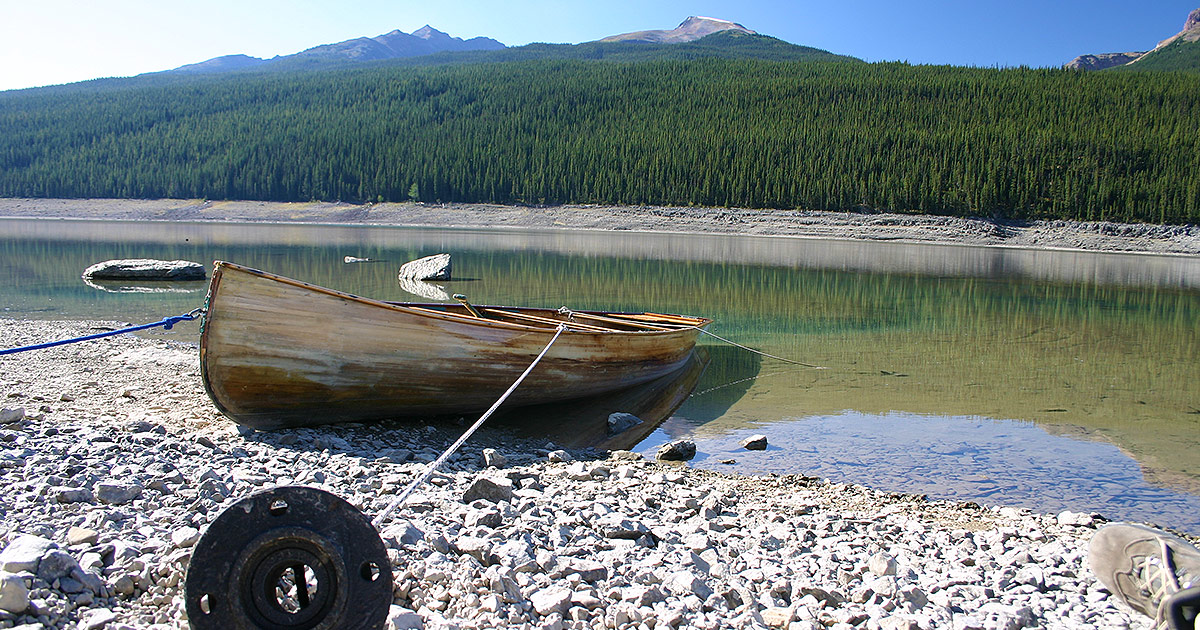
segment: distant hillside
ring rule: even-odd
[[[1200,9],[1195,9],[1189,16],[1182,31],[1176,35],[1161,42],[1156,48],[1130,63],[1125,65],[1122,69],[1145,71],[1159,70],[1168,71],[1187,71],[1200,72]]]
[[[155,76],[0,92],[0,197],[205,198],[209,199],[391,201],[704,206],[912,212],[973,216],[1193,223],[1200,221],[1200,135],[1194,131],[1200,116],[1200,77],[1187,73],[1084,73],[1059,70],[992,69],[835,62],[713,58],[704,51],[737,48],[771,55],[801,49],[768,37],[724,30],[689,43],[594,42],[589,45],[478,51],[363,63],[345,62],[336,71],[309,69]],[[461,63],[463,55],[596,55],[587,58],[518,60],[501,63]],[[414,65],[414,59],[459,57],[460,62]],[[698,55],[705,58],[653,58],[662,54]]]
[[[1200,72],[1200,42],[1179,39],[1162,48],[1151,52],[1136,60],[1136,62],[1113,68],[1120,71],[1177,71]]]
[[[731,21],[705,17],[689,16],[679,26],[671,30],[654,30],[640,31],[604,37],[600,42],[634,41],[652,43],[683,43],[697,40],[717,32],[726,31],[734,31],[746,34],[756,34],[755,32]]]
[[[1113,69],[1148,71],[1193,71],[1200,72],[1200,9],[1196,9],[1189,14],[1181,31],[1173,36],[1161,41],[1153,50],[1146,52],[1108,53],[1082,55],[1063,66],[1069,69],[1094,71]]]

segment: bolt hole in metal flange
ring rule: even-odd
[[[246,497],[221,513],[197,543],[185,579],[185,595],[190,627],[196,630],[288,630],[377,629],[383,626],[392,598],[392,573],[384,545],[366,516],[334,494],[313,488],[280,487]]]

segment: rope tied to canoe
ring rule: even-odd
[[[154,328],[161,327],[167,330],[171,330],[175,324],[196,319],[205,313],[204,307],[199,307],[185,314],[167,317],[157,322],[127,327],[104,332],[61,340],[11,348],[5,349],[0,349],[0,355],[4,355],[53,347],[92,340]]]
[[[828,368],[782,357],[764,352],[732,341],[718,335],[698,326],[690,326],[683,324],[679,324],[681,326],[676,330],[684,330],[688,328],[696,328],[699,332],[713,337],[723,342],[743,350],[766,357],[782,361],[786,363],[797,365],[813,369],[828,369]],[[565,306],[558,309],[558,313],[566,316],[572,320],[578,313]],[[625,322],[634,325],[638,324],[635,322]],[[608,316],[615,319],[616,316]]]
[[[371,522],[378,529],[387,517],[407,499],[419,486],[430,478],[440,465],[462,445],[503,403],[517,388],[532,371],[567,328],[566,324],[559,324],[552,338],[531,363],[494,404],[468,429],[436,459],[432,462],[420,476],[415,479]]]
[[[721,341],[736,347],[762,356],[805,367],[824,370],[829,368],[806,363],[774,355],[742,345],[703,329],[699,329],[701,333],[709,335]]]

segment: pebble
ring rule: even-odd
[[[688,629],[748,628],[901,630],[1118,627],[1143,630],[1153,622],[1116,602],[1086,567],[1087,542],[1104,519],[1090,514],[1051,514],[926,499],[797,475],[750,476],[697,470],[619,450],[607,458],[563,450],[486,426],[380,526],[395,575],[388,628]],[[334,492],[374,517],[460,433],[461,426],[395,422],[344,425],[268,432],[242,431],[216,413],[200,385],[194,345],[125,335],[100,342],[14,356],[0,363],[1,396],[32,409],[54,400],[52,412],[0,425],[0,628],[184,629],[183,583],[193,546],[214,518],[239,499],[276,484],[306,484]],[[0,321],[0,348],[81,334],[97,323]],[[133,366],[116,356],[134,356],[161,357]],[[134,399],[117,396],[120,389],[138,392]]]
[[[103,503],[119,505],[127,504],[140,497],[143,489],[141,485],[134,482],[117,480],[108,480],[97,483],[93,490],[96,499]]]
[[[0,570],[0,610],[17,614],[25,612],[30,603],[29,592],[24,580],[21,576],[6,572]]]

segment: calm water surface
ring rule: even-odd
[[[561,444],[588,434],[595,443],[650,452],[667,439],[691,437],[701,450],[693,466],[749,472],[796,472],[905,492],[1054,511],[1097,511],[1111,518],[1146,520],[1200,534],[1200,258],[1144,256],[772,238],[560,231],[443,230],[370,227],[0,220],[0,315],[18,318],[150,321],[196,308],[204,301],[204,283],[132,286],[83,282],[81,269],[104,259],[134,257],[228,260],[354,293],[391,300],[435,300],[437,286],[408,287],[429,294],[419,298],[395,283],[395,268],[406,260],[442,251],[453,254],[456,281],[442,284],[443,291],[465,293],[476,303],[603,309],[644,309],[710,316],[718,335],[826,369],[808,369],[745,353],[705,337],[704,354],[673,384],[576,407],[569,420],[602,422],[612,410],[641,411],[647,424],[621,437],[639,444],[617,444],[600,430],[555,434],[565,412],[547,409],[536,428]],[[737,441],[755,432],[767,435],[772,447],[756,454],[739,449]],[[194,341],[197,327],[191,324],[169,335]],[[344,256],[368,257],[384,262],[345,265]]]

